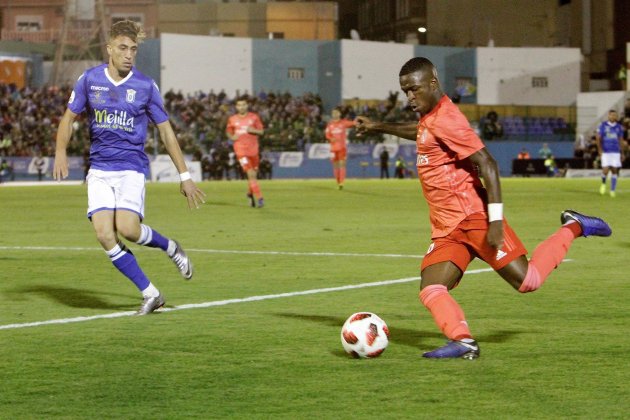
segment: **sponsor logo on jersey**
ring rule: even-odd
[[[91,94],[90,102],[94,105],[99,104],[103,104],[106,102],[105,101],[102,97],[102,93],[101,91],[97,91]]]
[[[134,117],[127,117],[127,111],[122,111],[114,110],[113,113],[106,110],[102,110],[94,109],[94,121],[99,128],[121,129],[129,132],[133,130],[134,126]]]
[[[496,260],[498,261],[507,255],[507,253],[499,249],[498,251],[497,249]]]
[[[69,99],[69,104],[72,104],[74,102],[75,96],[75,91],[73,90]]]
[[[109,91],[109,87],[97,86],[92,86],[94,85],[90,86],[90,90],[99,91]]]

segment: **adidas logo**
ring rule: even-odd
[[[507,253],[499,249],[497,252],[496,259],[497,261],[501,259],[507,255]]]

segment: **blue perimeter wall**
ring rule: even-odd
[[[380,145],[349,145],[347,165],[347,177],[352,178],[378,178],[380,174]],[[273,164],[273,178],[321,178],[332,177],[332,167],[329,159],[308,159],[308,151],[306,151],[302,165],[298,168],[280,167],[281,156],[280,152],[268,154]],[[533,158],[538,158],[537,152],[542,146],[543,142],[530,141],[526,143],[514,141],[486,142],[486,146],[499,165],[501,177],[511,177],[512,163],[523,147],[527,148]],[[556,158],[573,158],[573,144],[569,142],[552,143],[548,143]],[[398,152],[403,158],[407,164],[407,168],[415,171],[416,153],[416,145],[401,145]],[[390,154],[390,177],[394,172],[394,164],[397,157]]]
[[[332,169],[324,144],[319,143],[308,146],[306,151],[301,156],[295,152],[273,152],[266,155],[273,162],[273,178],[281,178],[285,179],[328,178],[332,177]],[[351,144],[348,151],[347,170],[347,178],[378,178],[380,174],[380,163],[379,156],[384,145]],[[533,158],[538,157],[537,152],[542,146],[543,142],[530,141],[526,143],[513,141],[487,142],[487,147],[499,164],[501,176],[511,176],[512,161],[524,145],[528,149]],[[37,176],[32,163],[33,158],[6,157],[14,165],[15,181],[36,180]],[[562,142],[554,143],[548,142],[556,158],[573,158],[573,144],[569,142]],[[402,156],[407,164],[407,168],[413,170],[415,175],[415,163],[416,159],[415,144],[398,146],[398,154]],[[79,157],[69,157],[69,180],[83,180],[83,159]],[[394,163],[397,156],[390,152],[390,178],[394,173]],[[50,180],[50,173],[52,169],[53,158],[44,158],[48,161],[46,180]],[[298,163],[301,159],[301,164],[297,167],[288,167],[280,164],[285,163],[289,165]],[[318,155],[317,159],[309,159],[308,155]]]

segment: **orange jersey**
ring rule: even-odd
[[[341,151],[346,149],[347,129],[354,126],[354,122],[349,120],[340,119],[336,121],[331,120],[327,125],[325,131],[325,135],[326,139],[330,142],[331,146],[331,152],[336,152]]]
[[[481,140],[470,127],[466,118],[445,94],[431,112],[421,118],[419,122],[416,141],[417,147],[417,168],[424,195],[428,203],[432,228],[432,238],[444,237],[454,230],[460,222],[475,213],[485,213],[486,194],[484,188],[473,164],[466,158],[485,147]]]
[[[234,135],[238,136],[234,142],[234,151],[237,156],[258,156],[259,154],[258,136],[247,132],[249,127],[262,130],[264,127],[258,115],[249,111],[248,113],[243,116],[237,114],[229,117],[226,130],[230,135]]]

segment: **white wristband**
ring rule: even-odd
[[[489,203],[488,206],[488,218],[489,222],[497,221],[499,220],[503,220],[503,203]]]
[[[181,182],[183,182],[191,179],[191,177],[190,172],[187,171],[179,174]]]

